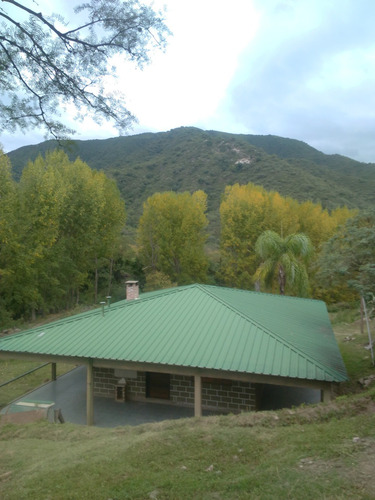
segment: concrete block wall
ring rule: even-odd
[[[109,368],[98,368],[94,367],[93,371],[94,375],[94,395],[97,396],[112,398],[115,399],[115,388],[117,383],[119,379],[114,375],[114,370]]]
[[[229,412],[246,411],[255,410],[256,406],[255,391],[255,386],[249,383],[234,381],[216,382],[203,381],[202,388],[202,407],[206,409],[224,410]],[[194,406],[194,377],[172,374],[170,384],[170,398],[169,402],[178,405],[192,407]],[[106,368],[94,368],[94,394],[97,396],[115,398],[115,389],[118,382],[122,376],[121,373],[116,375],[115,370]],[[146,395],[146,376],[145,372],[133,372],[125,374],[126,384],[126,399],[131,400],[147,400]]]
[[[137,376],[134,378],[126,378],[127,383],[126,388],[126,398],[130,400],[144,400],[146,393],[146,376],[145,372],[136,372]]]
[[[194,407],[194,381],[193,377],[173,374],[175,375],[171,375],[170,396],[171,401],[182,406]]]
[[[202,407],[222,410],[226,410],[230,412],[247,411],[256,410],[256,394],[254,385],[246,382],[230,381],[230,383],[224,383],[226,384],[204,382],[202,385]]]
[[[144,399],[146,390],[145,381],[145,372],[133,372],[131,376],[125,372],[124,373],[116,374],[115,370],[110,368],[94,367],[94,395],[104,397],[115,398],[115,393],[116,387],[120,379],[124,377],[126,381],[126,398],[130,400]]]
[[[256,410],[256,397],[255,386],[249,383],[234,381],[225,381],[225,383],[203,381],[202,388],[202,407],[208,409],[226,410],[231,412]],[[194,406],[194,378],[185,376],[175,375],[171,375],[171,389],[170,396],[172,401],[184,406]]]

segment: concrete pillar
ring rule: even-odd
[[[86,407],[87,421],[87,425],[93,425],[94,421],[94,407],[93,384],[93,360],[89,358],[87,366],[87,376],[86,399]]]
[[[331,401],[332,399],[332,388],[330,384],[327,388],[321,390],[321,401],[327,403]]]
[[[56,363],[51,363],[51,380],[54,381],[56,380],[57,376]]]
[[[197,418],[202,416],[202,381],[201,377],[196,375],[195,377],[194,375],[194,399],[195,397],[194,404],[194,414]]]

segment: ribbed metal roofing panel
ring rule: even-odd
[[[324,302],[315,300],[276,295],[271,295],[271,301],[268,294],[251,292],[251,302],[246,295],[249,292],[226,288],[212,287],[211,292],[236,310],[250,317],[252,321],[258,324],[269,332],[278,337],[284,345],[288,345],[302,353],[313,361],[323,363],[324,367],[331,366],[334,371],[342,372],[345,377],[346,372],[332,329]]]
[[[0,339],[0,351],[17,352],[150,363],[221,370],[325,381],[342,381],[347,379],[345,368],[335,340],[325,306],[323,302],[203,285],[191,285],[142,295],[138,300],[119,302],[106,309],[103,317],[101,309],[75,316],[31,330]]]

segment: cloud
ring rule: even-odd
[[[168,128],[196,123],[215,112],[219,102],[225,98],[227,89],[237,69],[238,55],[247,45],[255,34],[258,20],[256,11],[248,0],[232,0],[230,7],[225,3],[210,0],[203,2],[199,0],[180,0],[168,3],[167,23],[173,33],[165,54],[155,54],[152,63],[141,72],[134,72],[126,84],[126,93],[129,97],[129,105],[137,116],[141,125],[164,130]]]
[[[117,86],[112,89],[124,91],[128,107],[138,118],[139,124],[133,128],[133,133],[162,131],[181,126],[193,126],[236,133],[273,134],[302,140],[327,153],[339,153],[364,161],[375,162],[375,146],[373,139],[375,131],[375,39],[373,35],[373,20],[375,16],[375,3],[371,0],[337,0],[308,2],[297,0],[233,0],[229,3],[212,0],[158,0],[154,2],[156,9],[167,3],[167,23],[174,34],[165,53],[155,53],[150,64],[141,72],[123,60],[118,60]],[[96,125],[88,116],[82,124],[76,123],[78,130],[77,138],[103,138],[118,135],[110,124]],[[36,131],[21,139],[23,144],[43,141],[43,136]],[[10,151],[19,139],[3,134],[0,138]],[[59,0],[54,9],[67,4]],[[67,112],[67,125],[73,112]]]
[[[375,147],[369,146],[367,140],[369,130],[375,132],[375,102],[373,91],[375,80],[375,43],[372,35],[373,29],[370,21],[375,13],[375,4],[368,2],[300,2],[266,2],[258,35],[242,57],[239,71],[229,91],[230,106],[227,105],[227,116],[233,116],[249,133],[274,134],[301,139],[316,147],[323,144],[325,152],[341,152],[365,161],[375,161]],[[371,12],[363,8],[365,3]],[[349,136],[351,146],[347,148]]]

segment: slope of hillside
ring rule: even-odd
[[[162,133],[150,133],[104,140],[72,141],[60,146],[54,141],[47,141],[38,145],[23,147],[9,153],[15,177],[19,178],[28,160],[34,160],[37,156],[57,147],[63,147],[71,159],[79,157],[95,169],[102,169],[116,180],[127,204],[128,224],[135,227],[141,213],[143,201],[156,191],[191,191],[202,189],[208,193],[209,214],[212,224],[211,230],[216,234],[218,227],[218,210],[221,196],[226,185],[237,183],[244,184],[250,182],[261,185],[268,190],[277,190],[284,196],[290,196],[300,201],[310,200],[322,203],[323,207],[332,208],[341,205],[362,208],[375,204],[375,165],[362,163],[337,155],[326,155],[300,141],[273,136],[241,135],[183,127]]]
[[[318,498],[335,499],[373,499],[375,494],[373,475],[375,451],[374,408],[374,388],[363,394],[328,404],[276,412],[256,412],[237,415],[183,419],[133,427],[127,426],[106,429],[68,424],[60,425],[41,422],[25,425],[0,425],[0,436],[2,451],[0,458],[0,497],[9,500],[52,498],[56,500],[77,499],[211,499],[285,499],[314,500]]]

